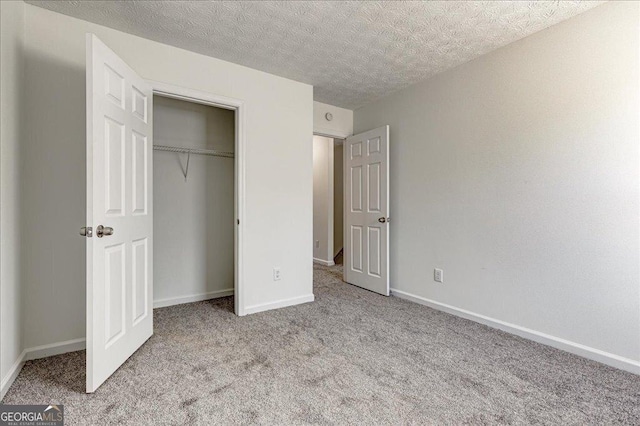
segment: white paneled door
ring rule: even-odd
[[[345,213],[345,251],[344,280],[349,283],[384,295],[389,295],[389,183],[389,163],[388,158],[389,126],[384,126],[347,138],[344,149]]]
[[[153,273],[152,208],[152,90],[129,66],[94,35],[87,34],[86,78],[87,90],[87,228],[86,232],[87,240],[87,327],[86,380],[87,392],[93,392],[153,334],[152,289]]]

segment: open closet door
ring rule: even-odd
[[[345,250],[344,280],[351,284],[388,296],[389,292],[389,163],[388,155],[389,126],[384,126],[347,138],[344,148],[345,192],[344,212],[345,222],[344,226],[345,232],[344,240]]]
[[[88,33],[86,63],[87,139],[87,227],[82,234],[88,237],[86,246],[87,292],[87,329],[86,376],[87,392],[93,392],[133,354],[153,333],[152,291],[153,271],[152,211],[152,89],[129,66],[94,35]]]

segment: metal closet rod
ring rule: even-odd
[[[153,147],[154,150],[173,152],[190,154],[205,155],[222,157],[229,158],[234,158],[234,153],[209,149],[194,148],[178,147],[173,146],[161,145],[154,144]]]

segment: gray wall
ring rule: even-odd
[[[355,133],[390,124],[391,198],[391,287],[406,293],[568,341],[637,365],[640,358],[639,195],[639,3],[611,2],[364,107],[354,111]],[[435,267],[444,268],[444,285],[432,280]]]
[[[95,34],[144,78],[241,100],[245,111],[244,196],[245,215],[242,225],[243,232],[244,262],[241,266],[245,293],[244,306],[248,312],[312,300],[312,193],[312,162],[313,103],[311,86],[145,39],[26,4],[25,23],[26,47],[25,64],[27,125],[25,129],[22,194],[24,208],[22,234],[24,259],[22,265],[25,303],[24,336],[26,348],[85,337],[85,242],[77,233],[85,221],[86,199],[85,70],[85,38],[87,32]],[[274,282],[272,268],[281,267],[282,279]]]
[[[313,105],[313,113],[314,133],[320,135],[339,137],[346,137],[353,134],[353,111],[335,106],[314,101]],[[332,120],[328,120],[325,115],[329,112],[332,116]]]
[[[186,182],[183,173],[188,155],[154,150],[153,162],[154,192],[154,303],[165,306],[186,301],[196,296],[214,297],[221,294],[226,295],[234,291],[234,160],[230,158],[196,155],[191,155]],[[154,96],[154,144],[191,147],[233,152],[235,143],[235,120],[233,111],[158,96]]]
[[[0,115],[1,119],[0,126],[0,380],[2,384],[0,391],[6,390],[4,386],[13,367],[19,359],[22,349],[20,254],[20,185],[19,181],[20,149],[22,140],[21,123],[21,111],[23,102],[23,63],[22,59],[24,16],[24,4],[20,2],[0,2]]]

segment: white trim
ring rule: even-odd
[[[26,361],[43,358],[86,349],[86,338],[79,338],[70,340],[43,345],[25,349],[18,358],[7,374],[2,380],[0,388],[0,401],[3,399],[6,393],[17,377]],[[314,294],[310,295],[282,300],[265,304],[250,306],[245,309],[245,314],[250,314],[280,308],[314,301]],[[226,289],[197,295],[178,298],[163,299],[158,301],[154,301],[154,308],[161,307],[157,305],[167,302],[190,298],[194,301],[205,300],[218,297],[223,297],[233,294],[233,289]],[[189,301],[185,301],[181,303],[189,303]]]
[[[86,349],[86,338],[79,338],[70,340],[28,348],[23,351],[9,371],[6,377],[3,378],[0,388],[0,401],[4,398],[7,392],[19,374],[26,361],[38,359]]]
[[[633,360],[567,340],[530,329],[479,314],[435,301],[416,295],[392,288],[391,291],[392,295],[401,298],[441,311],[476,322],[543,344],[592,360],[617,368],[636,374],[640,374],[640,361]]]
[[[245,196],[246,192],[245,183],[245,135],[246,109],[243,101],[202,91],[151,80],[147,80],[155,94],[196,103],[205,104],[227,109],[235,110],[235,123],[236,127],[235,138],[235,186],[234,190],[235,206],[235,217],[240,224],[236,224],[234,235],[235,257],[234,292],[234,304],[236,316],[246,316],[245,308],[244,285],[244,243],[243,230],[245,222]]]
[[[153,309],[188,303],[196,302],[213,299],[230,296],[234,294],[234,288],[227,288],[229,289],[220,290],[204,293],[186,296],[174,297],[166,298],[153,301]]]
[[[314,126],[314,130],[313,134],[319,136],[344,140],[349,137],[353,135],[345,132],[342,132],[327,128],[317,127]]]
[[[63,354],[65,353],[78,351],[86,349],[86,338],[75,339],[29,348],[25,349],[25,361],[38,359]]]
[[[309,294],[309,295],[287,299],[284,299],[279,301],[256,305],[246,307],[245,312],[247,314],[251,314],[271,310],[291,306],[310,302],[314,301],[314,294]]]
[[[328,190],[327,203],[327,233],[326,237],[327,243],[327,250],[326,255],[332,259],[336,256],[335,255],[331,256],[334,250],[334,234],[335,190],[335,184],[334,180],[335,174],[335,148],[337,137],[325,135],[315,132],[314,131],[314,136],[329,138],[329,147],[327,151],[327,170],[328,182],[327,186]],[[314,262],[329,266],[335,265],[334,261],[325,261],[320,259],[314,258]],[[339,139],[343,142],[345,139]]]
[[[316,258],[313,258],[313,262],[319,264],[327,266],[334,266],[335,264],[333,260],[329,261],[324,260]]]
[[[24,365],[25,361],[25,351],[23,351],[13,365],[9,370],[6,376],[2,380],[0,387],[0,401],[2,401],[11,386],[17,377]]]
[[[328,157],[328,162],[327,169],[328,179],[327,212],[327,247],[326,256],[330,259],[334,259],[331,257],[334,247],[334,200],[335,196],[334,187],[334,156],[335,152],[334,139],[329,140]]]

